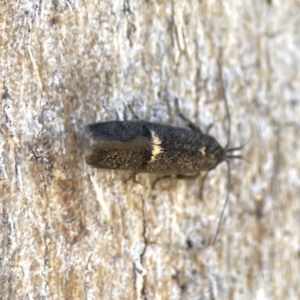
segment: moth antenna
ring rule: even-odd
[[[249,140],[240,146],[227,149],[226,148],[226,152],[231,152],[243,149],[245,145],[247,145],[249,141]]]
[[[243,146],[240,146],[232,148],[226,149],[226,152],[233,152],[239,150],[240,150],[246,145],[241,145]]]
[[[222,84],[223,95],[225,104],[225,108],[227,119],[228,124],[227,133],[227,140],[226,144],[224,148],[227,152],[232,152],[238,150],[239,150],[245,145],[243,145],[239,147],[229,148],[230,143],[231,139],[231,118],[230,114],[228,100],[225,85],[222,65],[220,61],[218,61],[218,62]],[[215,235],[213,240],[212,245],[214,245],[219,234],[226,207],[227,207],[229,201],[229,197],[231,188],[231,170],[230,161],[227,159],[234,158],[242,158],[242,156],[240,155],[228,155],[226,160],[227,166],[228,176],[227,193],[226,197],[225,202],[222,209],[218,223]],[[221,55],[222,57],[222,53],[221,51]]]
[[[227,158],[232,159],[236,159],[234,158],[240,159],[244,159],[245,160],[243,156],[241,155],[228,155]]]
[[[229,200],[229,196],[231,187],[231,168],[230,163],[227,159],[226,161],[228,168],[228,180],[227,189],[227,193],[226,197],[225,202],[222,209],[218,223],[216,231],[212,244],[213,246],[215,243],[217,238],[220,231],[221,226],[225,211],[226,208]]]
[[[227,135],[227,142],[225,147],[223,148],[227,149],[229,146],[231,138],[231,119],[229,109],[227,94],[226,92],[224,79],[223,74],[223,70],[222,65],[220,61],[218,61],[220,73],[220,75],[222,83],[222,87],[224,99],[225,105],[226,114],[228,122]]]
[[[231,138],[231,120],[228,103],[228,100],[226,92],[224,79],[223,74],[223,70],[222,65],[220,61],[218,61],[218,62],[222,84],[222,88],[225,105],[225,109],[227,118],[228,125],[227,132],[227,140],[226,144],[224,148],[227,153],[227,150],[229,146]],[[228,204],[231,185],[231,170],[230,163],[227,159],[226,161],[227,165],[228,176],[227,193],[224,205],[223,206],[220,216],[215,234],[212,244],[213,246],[215,243],[217,238],[220,231],[221,226],[225,211],[227,204]],[[229,158],[228,155],[227,158]],[[221,55],[222,57],[222,52]]]

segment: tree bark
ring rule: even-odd
[[[299,5],[294,1],[181,1],[28,1],[5,1],[0,5],[1,43],[1,59],[0,204],[1,231],[0,274],[0,299],[299,299],[300,239],[300,185],[299,181],[300,159],[299,143],[300,81]],[[248,141],[242,152],[246,160],[235,160],[231,163],[232,179],[229,204],[215,246],[211,245],[227,191],[226,163],[207,174],[201,201],[201,180],[163,180],[153,189],[152,184],[157,178],[156,174],[138,174],[138,183],[125,179],[131,176],[129,172],[92,169],[83,160],[88,147],[88,138],[84,132],[85,125],[99,121],[134,119],[127,105],[143,120],[179,126],[186,126],[176,115],[174,100],[178,96],[182,113],[199,125],[204,131],[213,123],[210,132],[224,147],[227,141],[228,123],[226,117],[219,62],[222,66],[231,119],[231,146],[238,146]]]

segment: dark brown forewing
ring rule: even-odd
[[[96,147],[95,146],[100,149],[121,149],[134,150],[138,149],[149,148],[151,149],[151,141],[143,137],[138,137],[133,140],[128,142],[122,142],[114,141],[108,142],[110,141],[106,141],[100,142],[102,141],[96,141],[98,142],[94,143],[92,147]]]
[[[106,141],[93,143],[90,148],[90,152],[88,154],[85,158],[87,163],[93,167],[107,169],[117,169],[124,170],[141,171],[148,162],[150,160],[152,151],[151,142],[145,138],[139,137],[129,142],[108,142]]]

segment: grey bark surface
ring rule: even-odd
[[[300,150],[299,127],[300,105],[300,7],[298,1],[181,1],[25,1],[3,1],[0,5],[1,40],[0,44],[1,94],[0,135],[0,299],[300,299],[300,262]],[[232,122],[232,145],[237,146],[249,141],[242,151],[247,161],[232,162],[232,186],[229,203],[217,242],[211,246],[219,216],[226,196],[227,172],[225,163],[210,172],[204,185],[203,200],[199,199],[200,180],[165,180],[158,183],[155,189],[150,188],[156,175],[138,174],[138,183],[123,180],[131,175],[127,172],[91,169],[83,159],[89,145],[83,134],[85,125],[99,121],[134,119],[127,104],[144,120],[180,126],[185,124],[175,115],[174,98],[179,97],[182,112],[205,130],[213,122],[211,133],[222,145],[226,144],[227,126],[218,61],[222,63]]]

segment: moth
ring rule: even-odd
[[[101,122],[88,125],[87,129],[89,136],[93,142],[91,146],[90,151],[86,157],[86,163],[95,168],[105,169],[126,170],[141,173],[176,174],[181,178],[185,176],[192,177],[196,176],[203,171],[209,171],[215,169],[217,165],[232,158],[239,158],[241,157],[230,153],[242,147],[229,148],[228,144],[223,148],[213,136],[203,133],[201,129],[194,124],[180,113],[180,117],[188,123],[188,128],[184,128],[142,121],[117,121]]]
[[[221,162],[226,161],[228,165],[228,188],[230,191],[231,177],[229,160],[233,158],[243,158],[239,155],[232,155],[233,151],[240,150],[243,146],[233,148],[229,148],[229,138],[226,146],[222,147],[214,137],[205,133],[193,123],[180,113],[180,117],[188,123],[188,128],[184,128],[142,121],[114,121],[94,123],[87,126],[87,131],[93,143],[90,148],[90,151],[86,157],[86,163],[95,168],[105,169],[126,170],[133,171],[135,174],[140,173],[153,173],[164,174],[163,178],[172,177],[168,174],[174,174],[176,178],[182,179],[187,178],[194,178],[198,177],[200,172],[214,170]],[[228,192],[219,222],[218,228],[213,243],[215,242],[220,226],[229,195]]]
[[[86,158],[86,162],[93,167],[105,169],[130,170],[136,173],[187,174],[197,174],[201,171],[210,171],[227,158],[227,153],[226,149],[222,148],[215,138],[200,131],[191,130],[186,128],[182,128],[142,121],[111,121],[88,125],[87,129],[94,143],[91,147],[91,151]]]
[[[232,152],[242,149],[243,146],[230,148],[230,132],[231,122],[226,94],[223,83],[223,90],[228,121],[228,133],[226,146],[222,147],[216,139],[207,133],[205,133],[178,110],[178,115],[188,124],[187,128],[177,127],[143,121],[114,121],[95,123],[87,126],[87,131],[93,143],[90,148],[90,151],[86,157],[86,163],[93,167],[103,169],[128,170],[135,174],[140,173],[151,173],[164,174],[163,178],[171,177],[170,174],[179,179],[189,178],[189,179],[198,177],[201,172],[210,171],[216,168],[222,162],[227,162],[228,168],[228,191],[215,236],[213,241],[213,245],[218,234],[225,209],[228,201],[231,182],[230,160],[234,158],[242,158],[242,156],[232,154]],[[178,99],[175,99],[176,108],[178,108]]]

